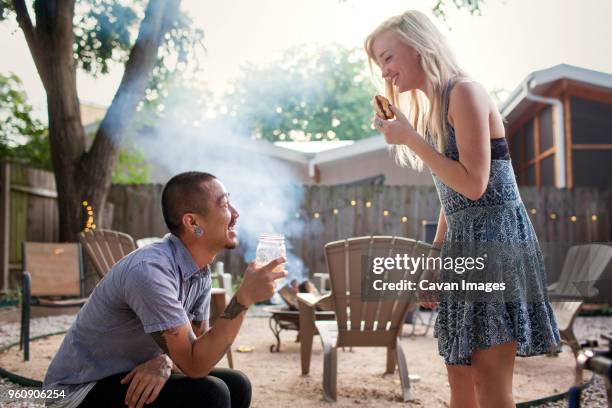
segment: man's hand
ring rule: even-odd
[[[125,399],[125,404],[132,408],[136,407],[141,408],[146,404],[150,404],[156,399],[165,383],[170,376],[172,367],[172,361],[167,355],[163,354],[155,358],[136,367],[127,375],[121,381],[122,384],[130,383]]]
[[[243,281],[240,287],[236,293],[236,298],[243,306],[248,307],[257,302],[268,300],[274,295],[275,287],[274,280],[287,276],[286,270],[274,271],[286,262],[285,258],[281,257],[274,260],[262,267],[256,268],[254,262],[249,263],[244,275]]]

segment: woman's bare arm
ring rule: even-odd
[[[488,183],[490,166],[489,97],[483,87],[474,83],[463,82],[456,84],[451,93],[449,113],[454,122],[455,136],[459,153],[459,161],[448,158],[433,148],[413,130],[413,135],[408,137],[406,143],[443,182],[457,192],[472,200],[476,200],[480,198],[486,189]]]

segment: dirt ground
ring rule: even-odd
[[[322,350],[318,336],[314,341],[311,371],[308,376],[302,376],[300,371],[299,344],[295,342],[296,332],[285,332],[281,334],[282,344],[280,353],[270,353],[269,346],[274,343],[274,338],[268,326],[268,318],[248,317],[233,347],[235,368],[242,370],[249,376],[253,385],[253,407],[330,407],[322,399]],[[405,407],[400,398],[399,374],[383,376],[387,351],[382,348],[352,348],[338,351],[338,407]],[[411,374],[419,374],[420,380],[412,384],[415,401],[409,406],[436,407],[448,407],[449,390],[443,359],[437,355],[437,345],[430,332],[428,337],[402,337],[402,344]],[[573,357],[565,348],[563,353],[557,357],[542,356],[517,359],[514,380],[514,393],[517,403],[566,391],[571,384],[573,376]],[[0,355],[0,367],[30,378],[42,379],[47,367],[60,344],[63,336],[59,335],[33,342],[31,346],[32,360],[25,364],[17,346]],[[241,346],[250,346],[256,348],[251,353],[240,353],[235,350]],[[228,366],[225,357],[219,365]]]

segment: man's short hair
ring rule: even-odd
[[[165,223],[170,232],[178,236],[182,231],[182,218],[184,214],[189,212],[200,214],[206,216],[208,212],[209,191],[204,184],[204,183],[217,178],[213,175],[205,172],[190,171],[176,175],[169,180],[165,186],[162,193],[162,211]]]

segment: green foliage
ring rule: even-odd
[[[263,138],[271,141],[310,140],[356,140],[368,137],[376,133],[371,127],[372,112],[371,99],[377,91],[371,82],[363,51],[359,49],[347,49],[335,43],[313,49],[298,47],[286,51],[279,60],[265,67],[245,66],[240,79],[234,84],[235,91],[226,97],[230,116],[236,116],[237,122],[255,138]]]
[[[124,0],[87,0],[76,2],[74,25],[75,42],[74,47],[74,57],[79,68],[95,77],[108,72],[113,63],[124,64],[128,59],[148,2],[143,0],[130,1]],[[149,82],[149,89],[160,93],[171,72],[184,72],[198,69],[199,50],[203,50],[204,31],[193,26],[191,18],[182,12],[181,11],[166,34],[158,51],[158,59]],[[0,21],[15,17],[14,9],[10,0],[0,0]],[[35,16],[30,17],[35,21]]]
[[[77,21],[74,26],[75,40],[75,57],[81,69],[95,75],[99,73],[107,74],[110,61],[126,62],[131,45],[134,28],[138,20],[137,11],[131,6],[125,6],[116,1],[110,2],[102,0],[91,0],[87,3],[77,3]]]
[[[32,117],[32,107],[28,102],[21,80],[14,74],[4,75],[0,74],[0,157],[8,157],[42,169],[51,170],[51,160],[46,127],[38,120]]]
[[[149,182],[150,172],[150,167],[147,163],[143,154],[133,146],[128,143],[123,146],[119,151],[117,160],[112,177],[112,182],[115,184],[143,184]]]
[[[32,167],[52,171],[52,165],[47,128],[38,120],[32,116],[32,108],[28,101],[21,80],[14,74],[4,75],[0,74],[0,157],[12,159]],[[118,160],[113,175],[113,182],[125,184],[148,182],[150,170],[146,164],[142,153],[129,144],[119,150]]]

